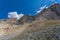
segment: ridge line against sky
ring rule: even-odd
[[[52,3],[56,2],[60,4],[60,0],[0,0],[0,19],[8,18],[8,13],[11,12],[17,12],[19,15],[21,13],[26,14],[35,15],[35,13],[39,10],[41,9],[39,8],[44,6],[44,5],[48,6],[52,5]]]

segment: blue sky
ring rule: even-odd
[[[19,13],[29,14],[34,15],[37,11],[38,9],[39,11],[39,8],[45,5],[50,6],[53,2],[50,0],[0,0],[0,19],[7,18],[8,12],[14,12],[15,11]],[[58,2],[60,1],[58,0],[57,0]]]

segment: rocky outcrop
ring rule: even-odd
[[[36,15],[35,18],[35,19],[39,20],[37,19],[41,20],[41,16],[43,19],[53,20],[54,19],[59,19],[59,18],[54,11],[50,11],[52,10],[48,8],[49,9],[45,9],[41,12]]]
[[[53,5],[46,9],[46,8],[41,11],[41,12],[34,16],[25,15],[20,19],[17,21],[17,24],[27,23],[31,23],[32,21],[39,20],[59,20],[60,18],[60,4],[53,4]]]
[[[12,39],[9,40],[60,40],[60,21],[58,20],[52,20],[48,21],[36,21],[31,24],[28,25],[27,23],[27,26],[23,26],[26,27],[26,28],[23,33],[19,34],[19,35]]]
[[[24,15],[23,17],[18,20],[17,19],[17,24],[29,23],[30,23],[35,20],[34,17],[35,16]]]
[[[50,9],[55,12],[57,16],[60,16],[60,4],[55,4],[51,6]]]
[[[46,9],[42,10],[42,12],[38,13],[35,17],[35,19],[40,19],[42,16],[43,20],[44,18],[50,20],[56,19],[60,19],[60,4],[53,4],[53,5]]]

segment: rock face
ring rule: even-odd
[[[48,8],[43,10],[42,12],[38,13],[35,19],[40,19],[40,17],[42,17],[49,20],[52,19],[60,19],[60,4],[56,4],[52,5],[52,6]]]
[[[59,15],[60,17],[60,4],[55,4],[51,6],[50,9],[56,13],[58,17]]]
[[[30,23],[35,20],[34,17],[35,16],[31,16],[25,15],[17,21],[18,24],[29,23]]]
[[[53,20],[54,19],[59,19],[55,12],[54,11],[50,11],[52,10],[48,8],[49,9],[45,9],[40,13],[36,15],[38,16],[35,16],[35,19],[39,20],[37,19],[41,20],[41,16],[43,19]]]

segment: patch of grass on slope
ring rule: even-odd
[[[28,40],[30,34],[31,35],[32,35],[32,39],[34,40],[38,40],[36,39],[40,40],[41,39],[36,38],[41,35],[35,36],[34,34],[33,36],[32,33],[38,35],[35,33],[40,33],[42,31],[48,30],[47,31],[52,28],[53,28],[58,25],[60,26],[60,20],[48,20],[50,21],[46,20],[44,21],[34,21],[34,22],[23,25],[25,27],[26,27],[23,33],[18,35],[19,36],[17,36],[12,40]],[[45,38],[47,37],[44,35],[48,34],[46,35],[50,35],[53,36],[50,34],[54,34],[52,33],[54,32],[50,31],[49,32],[45,34],[43,33],[41,34],[43,35],[41,40],[47,40],[49,40]],[[35,37],[35,38],[34,39],[34,37]],[[31,40],[31,39],[30,38],[30,40]]]
[[[40,30],[38,31],[44,30],[49,28],[53,28],[51,27],[55,25],[60,25],[60,20],[49,20],[51,21],[45,20],[47,21],[36,21],[30,24],[27,24],[25,32],[26,31],[31,32],[37,31]]]

